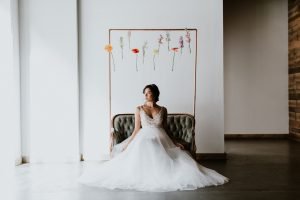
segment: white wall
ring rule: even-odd
[[[20,165],[22,160],[21,155],[21,125],[20,114],[21,116],[20,109],[20,64],[19,43],[19,13],[18,0],[12,0],[10,1],[11,11],[11,18],[12,26],[11,26],[13,41],[13,56],[14,84],[14,98],[12,99],[15,104],[14,107],[15,119],[14,123],[15,133],[14,138],[15,136],[15,163]]]
[[[77,36],[77,8],[76,1],[72,0],[66,0],[62,1],[58,0],[25,0],[20,2],[20,27],[21,77],[22,91],[21,95],[22,103],[22,152],[26,159],[29,157],[30,162],[57,161],[79,161],[79,105],[78,101],[79,97],[78,89]]]
[[[19,70],[18,33],[17,22],[18,24],[17,0],[10,1],[0,1],[0,24],[2,28],[0,39],[0,95],[0,111],[0,133],[1,149],[0,153],[1,161],[5,161],[7,159],[19,162],[21,157],[20,142],[20,85]],[[14,149],[14,152],[9,151]],[[13,155],[9,154],[13,152]]]
[[[223,73],[225,77],[225,127],[226,133],[288,133],[287,46],[287,1],[251,1],[225,0],[225,75],[223,70],[223,0],[207,1],[203,0],[173,1],[140,1],[136,0],[124,1],[101,1],[91,0],[87,1],[79,0],[79,13],[77,12],[76,1],[48,1],[26,0],[20,2],[20,18],[16,19],[17,13],[11,12],[17,8],[17,1],[0,1],[1,19],[7,32],[1,31],[1,74],[1,97],[7,97],[7,104],[1,104],[9,115],[3,115],[7,122],[3,128],[19,135],[18,70],[18,40],[16,23],[20,24],[20,41],[22,145],[22,156],[30,156],[30,146],[36,149],[43,149],[43,145],[50,149],[64,149],[65,151],[56,152],[57,158],[68,157],[72,160],[78,160],[78,137],[82,137],[85,159],[100,159],[107,155],[109,136],[108,61],[104,46],[107,42],[109,28],[174,28],[193,27],[198,29],[197,99],[196,106],[196,142],[199,153],[224,153],[224,112]],[[78,109],[78,84],[80,88],[80,113]],[[77,33],[80,44],[79,57],[77,53]],[[76,28],[77,18],[79,14],[79,32]],[[177,87],[173,85],[170,90]]]
[[[176,28],[193,27],[198,29],[198,55],[197,86],[196,119],[196,136],[197,152],[206,153],[224,153],[224,137],[223,70],[223,9],[222,0],[207,1],[205,0],[188,0],[184,2],[179,0],[173,0],[161,1],[157,0],[149,1],[132,0],[128,1],[101,1],[91,0],[89,1],[80,1],[80,35],[79,39],[80,43],[80,85],[81,92],[80,96],[81,102],[81,129],[83,136],[83,141],[84,155],[85,159],[98,159],[107,155],[110,130],[109,129],[109,103],[108,90],[109,86],[108,65],[107,53],[104,51],[104,47],[107,42],[109,28]],[[177,85],[170,86],[170,90],[179,87]]]
[[[232,134],[288,134],[288,0],[249,0],[245,1],[233,0],[224,0],[224,61],[225,93],[225,133]]]
[[[20,116],[19,107],[20,103],[19,98],[19,81],[18,54],[15,47],[17,46],[17,32],[15,28],[15,20],[17,16],[16,7],[16,1],[4,0],[0,0],[0,25],[1,29],[0,34],[0,103],[0,178],[1,198],[9,199],[13,199],[14,175],[13,167],[15,163],[15,159],[20,157],[19,141],[20,139],[20,122],[19,118]]]

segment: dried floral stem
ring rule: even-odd
[[[174,67],[175,55],[175,50],[173,54],[172,67],[172,71],[174,71]]]
[[[154,71],[156,66],[155,59],[156,55],[158,55],[159,51],[158,49],[154,49],[153,52],[153,63]]]
[[[148,41],[145,41],[143,47],[142,46],[143,56],[143,65],[144,63],[144,59],[146,54],[147,42]]]
[[[138,59],[138,54],[136,54],[136,71],[138,71],[138,67],[137,63]]]
[[[158,55],[159,57],[160,46],[163,42],[163,37],[160,33],[160,36],[158,40]]]
[[[155,62],[155,54],[153,57],[153,62],[154,70],[155,72],[155,65],[156,67]]]
[[[182,55],[182,50],[184,46],[183,38],[184,37],[180,36],[179,41],[180,52]]]
[[[168,32],[166,32],[166,39],[168,46],[168,51],[170,51],[170,49],[169,44],[171,40],[170,35],[170,33]]]
[[[158,55],[159,57],[160,48],[160,44],[159,42],[158,49]]]
[[[122,59],[123,61],[123,49],[124,45],[123,38],[121,35],[120,40],[120,45],[121,51]]]
[[[112,58],[113,64],[113,71],[115,71],[115,64],[114,57],[112,52],[110,52]]]
[[[186,36],[186,41],[189,45],[189,51],[191,55],[191,49],[190,45],[191,41],[190,31],[186,28],[186,33],[185,38]]]
[[[131,44],[130,46],[131,40],[131,31],[128,31],[128,39],[129,49],[131,49]]]
[[[129,40],[129,49],[131,49],[130,44],[130,37]]]

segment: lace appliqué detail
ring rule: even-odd
[[[144,108],[140,108],[140,112],[141,122],[142,127],[162,127],[163,117],[163,108],[162,106],[160,110],[156,115],[152,116],[154,117],[152,118],[147,114],[146,113],[143,109]]]

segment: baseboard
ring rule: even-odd
[[[29,157],[27,156],[22,156],[22,164],[30,163],[29,162]]]
[[[294,133],[290,133],[289,135],[289,139],[300,142],[300,134]]]
[[[107,152],[107,154],[102,154],[96,157],[92,156],[94,157],[86,157],[82,154],[81,153],[80,160],[81,161],[85,161],[89,162],[98,161],[106,161],[110,160],[110,156]]]
[[[289,134],[225,134],[224,137],[226,139],[287,139],[289,138]]]
[[[226,160],[227,158],[227,154],[225,153],[196,153],[196,158],[194,158],[198,161],[205,160]]]
[[[194,156],[197,161],[206,160],[226,160],[227,158],[227,154],[225,153],[196,153],[196,155]],[[17,165],[19,165],[29,163],[29,157],[26,156],[22,156],[22,158],[16,160],[15,163]],[[83,155],[81,153],[80,160],[80,161],[84,161]]]

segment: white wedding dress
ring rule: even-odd
[[[141,191],[149,191],[158,192],[182,190],[192,190],[206,186],[219,185],[226,183],[229,179],[213,170],[204,167],[197,163],[186,151],[182,150],[173,143],[162,127],[163,115],[164,108],[152,118],[146,114],[144,110],[140,108],[140,114],[142,127],[123,153],[122,148],[127,142],[129,138],[121,143],[114,146],[112,153],[112,159],[92,168],[86,168],[79,179],[80,183],[92,186],[111,189],[131,189]]]

